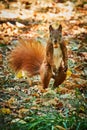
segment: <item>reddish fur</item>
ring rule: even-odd
[[[55,30],[55,29],[52,28],[52,26],[49,27],[50,33],[50,38],[48,42],[47,43],[46,50],[41,44],[37,42],[33,39],[28,39],[30,40],[24,39],[26,40],[19,39],[20,43],[11,53],[9,57],[9,60],[10,66],[13,70],[18,71],[22,70],[27,71],[28,75],[29,76],[33,76],[39,74],[40,74],[41,81],[43,86],[43,88],[47,88],[49,84],[51,78],[54,78],[54,87],[56,87],[62,83],[65,79],[66,78],[67,64],[67,49],[63,42],[62,41],[62,44],[60,39],[62,34],[62,26],[59,26],[59,28]],[[58,45],[58,42],[62,51],[63,57],[62,59],[64,63],[64,66],[61,64],[59,68],[56,68],[56,63],[54,63],[54,59],[53,59],[55,55],[54,50],[54,40],[56,40]],[[58,52],[56,57],[60,55],[60,52]],[[58,59],[57,59],[58,61],[60,60]]]
[[[54,88],[58,87],[59,85],[63,83],[66,78],[66,71],[63,69],[66,69],[61,66],[63,65],[60,65],[59,70],[58,76],[57,74],[54,78],[55,80],[54,81],[54,85],[53,83]]]
[[[45,48],[43,47],[44,46],[34,40],[30,39],[25,41],[21,40],[20,39],[20,44],[12,51],[9,57],[9,61],[10,65],[11,68],[16,71],[23,70],[27,71],[29,74],[29,76],[31,76],[39,74],[40,68],[44,58],[45,52]]]

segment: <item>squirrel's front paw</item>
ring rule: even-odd
[[[64,72],[66,72],[68,68],[68,66],[66,64],[64,67]]]
[[[57,71],[56,67],[57,66],[53,65],[53,72],[56,73]]]

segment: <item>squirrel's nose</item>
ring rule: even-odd
[[[57,40],[54,40],[55,45],[57,42]]]

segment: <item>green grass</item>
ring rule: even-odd
[[[50,113],[50,112],[47,114],[39,115],[35,115],[29,116],[22,120],[23,119],[13,121],[13,122],[9,124],[9,123],[2,130],[87,130],[87,119],[79,116],[75,113],[73,112],[70,114],[66,116],[65,116],[61,113],[55,112],[51,113],[53,112]]]

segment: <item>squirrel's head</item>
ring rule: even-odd
[[[60,24],[59,27],[56,29],[54,29],[51,24],[49,27],[49,31],[50,39],[53,44],[54,49],[55,48],[58,48],[58,46],[61,42],[62,36],[62,26]]]

